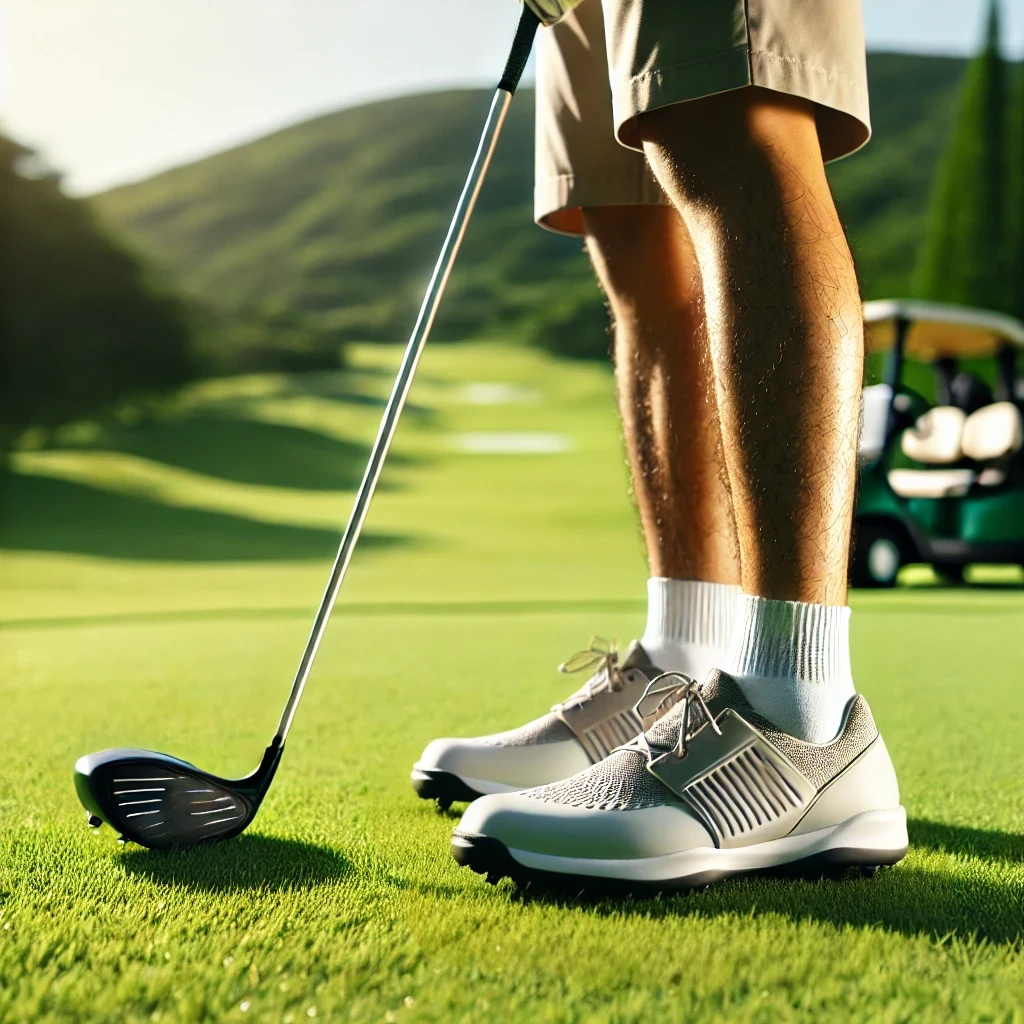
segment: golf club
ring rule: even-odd
[[[253,820],[278,768],[286,738],[334,604],[354,550],[434,318],[490,162],[510,104],[527,61],[539,21],[531,9],[524,5],[504,72],[492,100],[477,149],[404,355],[317,613],[276,732],[257,769],[245,778],[231,780],[211,775],[180,759],[148,750],[119,748],[83,756],[75,764],[75,786],[91,827],[107,823],[118,832],[122,841],[132,841],[149,848],[185,847],[239,835]]]

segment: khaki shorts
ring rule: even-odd
[[[806,98],[817,104],[817,126],[824,160],[833,160],[859,149],[871,136],[860,0],[585,0],[555,26],[541,30],[537,69],[535,220],[544,227],[570,234],[583,234],[582,207],[668,203],[643,156],[635,131],[637,116],[647,111],[751,85]]]

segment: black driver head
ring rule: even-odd
[[[274,743],[266,751],[258,770],[244,779],[228,780],[213,776],[184,761],[157,752],[135,749],[113,749],[81,757],[75,765],[75,787],[91,826],[107,823],[124,839],[153,849],[179,848],[230,838],[241,833],[255,816],[277,768],[283,747]]]

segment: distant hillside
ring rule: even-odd
[[[320,117],[186,167],[94,197],[99,214],[188,291],[216,309],[274,316],[292,311],[348,338],[396,340],[406,336],[469,161],[491,94],[482,90],[459,90],[384,101]],[[923,225],[932,174],[951,121],[954,96],[965,63],[959,59],[877,53],[869,57],[875,137],[865,150],[831,169],[843,217],[850,230],[868,297],[905,293]],[[567,293],[597,299],[580,243],[542,231],[531,224],[533,95],[526,89],[515,101],[438,324],[438,337],[523,333],[540,312],[558,305]]]

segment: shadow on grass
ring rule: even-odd
[[[795,879],[758,875],[740,876],[711,885],[707,890],[649,898],[593,898],[531,887],[516,896],[520,901],[583,907],[598,915],[634,914],[655,918],[729,915],[775,914],[797,921],[815,921],[836,926],[873,927],[910,936],[923,934],[942,941],[952,935],[1017,946],[1024,942],[1024,889],[1018,879],[998,880],[965,866],[959,871],[928,870],[903,863],[866,879],[853,869],[833,878]],[[1018,863],[1022,862],[1021,837],[1009,833],[963,828],[923,820],[910,822],[911,846],[991,860]]]
[[[319,884],[344,878],[349,872],[349,864],[341,854],[329,848],[297,840],[250,834],[243,835],[227,842],[178,851],[163,851],[132,849],[121,854],[119,860],[129,874],[145,877],[154,882],[216,892],[262,889],[276,890],[309,888]]]
[[[975,857],[987,860],[1002,860],[1014,863],[1024,863],[1024,835],[952,825],[925,819],[912,819],[908,824],[909,835],[911,846],[941,852]]]
[[[179,507],[56,478],[0,470],[0,549],[58,552],[124,559],[187,561],[263,561],[329,558],[337,548],[339,533],[333,530],[264,522],[224,512]],[[372,547],[403,543],[405,538],[392,535],[369,534],[360,543]]]
[[[425,617],[534,615],[543,613],[564,614],[590,610],[603,612],[636,613],[644,611],[645,603],[628,600],[610,601],[569,599],[545,601],[504,601],[450,602],[446,601],[378,602],[338,602],[338,613],[347,617],[379,617],[410,616]],[[0,628],[33,629],[80,627],[103,625],[179,622],[197,620],[308,617],[311,608],[305,604],[288,606],[246,606],[139,611],[94,615],[65,615],[0,619]],[[378,538],[377,542],[401,542],[401,538]]]
[[[127,454],[236,483],[306,490],[353,490],[361,479],[369,454],[369,445],[330,437],[314,430],[253,419],[206,413],[186,413],[105,432],[84,447]]]
[[[372,377],[391,383],[397,374],[399,363],[397,358],[394,367],[355,367],[351,373],[346,371],[340,374],[322,373],[291,374],[279,387],[276,393],[279,397],[294,396],[307,396],[327,399],[339,403],[384,409],[387,400],[385,392],[372,395],[353,387],[353,377]],[[408,400],[403,411],[414,417],[432,417],[432,408]],[[434,376],[426,375],[417,370],[416,380],[420,383],[438,384],[444,381]]]

